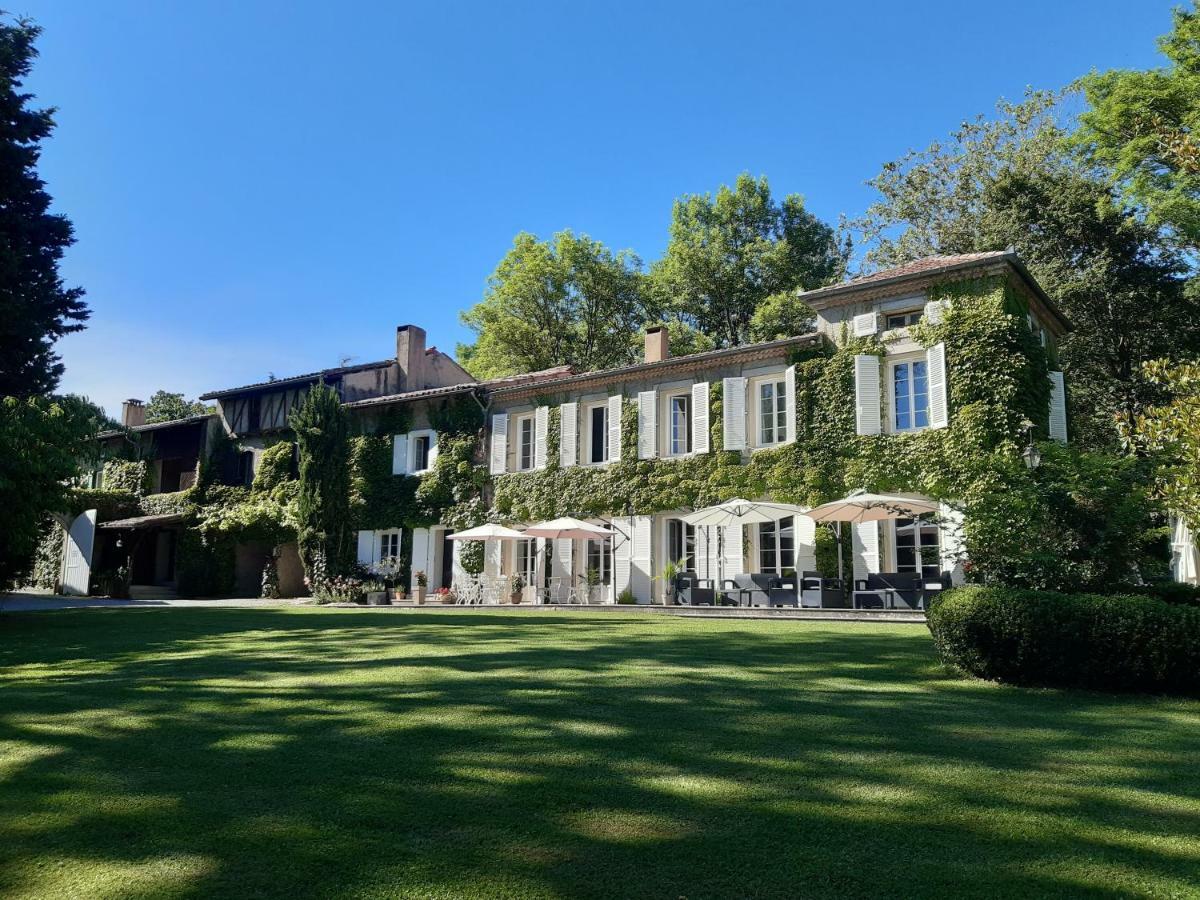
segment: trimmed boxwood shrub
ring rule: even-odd
[[[1171,604],[1147,596],[1065,594],[987,586],[968,586],[949,591],[928,610],[928,624],[942,660],[977,677],[1023,685],[1071,686],[1094,689],[1200,694],[1200,608]]]

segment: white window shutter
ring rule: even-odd
[[[656,455],[657,419],[656,410],[657,396],[655,390],[638,392],[638,455],[640,459],[653,459]]]
[[[417,585],[416,576],[418,571],[423,571],[427,577],[427,584],[433,585],[434,579],[433,574],[430,570],[429,558],[431,546],[429,528],[418,528],[413,530],[413,539],[410,569],[410,589],[415,589]]]
[[[855,337],[862,337],[872,335],[878,333],[879,329],[879,315],[875,312],[870,312],[853,316],[853,332]]]
[[[945,428],[948,424],[948,390],[944,343],[939,343],[927,350],[928,419],[930,428]]]
[[[502,554],[505,546],[511,546],[511,542],[487,541],[484,548],[484,574],[491,576],[499,576],[502,572],[503,567]],[[456,549],[461,542],[454,541]]]
[[[427,466],[430,470],[434,468],[438,455],[438,433],[432,430],[428,432],[429,440],[429,448]]]
[[[652,599],[651,591],[653,575],[652,562],[651,516],[636,516],[633,520],[630,585],[638,602],[648,602]]]
[[[882,430],[881,401],[881,361],[879,357],[871,354],[862,354],[854,356],[854,366],[856,401],[856,433],[860,435],[879,435]]]
[[[573,583],[573,549],[574,541],[570,539],[555,539],[552,548],[553,557],[552,566],[552,577],[560,578],[561,592],[558,598],[559,602],[565,602],[570,587]]]
[[[368,566],[372,565],[375,561],[375,551],[376,547],[375,536],[375,532],[370,530],[359,530],[357,533],[357,560],[361,565]]]
[[[578,405],[574,401],[560,405],[560,439],[559,446],[560,466],[564,468],[575,465],[577,457],[578,413]]]
[[[505,474],[507,461],[507,448],[508,414],[497,414],[492,417],[491,451],[490,462],[490,474],[494,475]]]
[[[960,510],[943,502],[939,506],[939,563],[941,571],[951,573],[952,584],[961,584],[964,579],[964,567],[966,548],[963,527],[964,516]]]
[[[619,394],[608,398],[608,427],[609,449],[609,461],[619,461],[621,457],[622,411],[622,398]]]
[[[949,302],[943,300],[927,302],[924,306],[924,312],[923,316],[925,324],[936,325],[941,324],[944,319],[944,313]]]
[[[880,572],[879,547],[879,523],[875,521],[853,523],[852,528],[853,572],[855,579],[865,579],[868,574]]]
[[[615,533],[613,538],[614,544],[614,599],[630,587],[631,571],[632,549],[629,521],[627,517],[610,521],[610,527]]]
[[[746,448],[746,379],[742,377],[723,378],[723,449],[740,451]]]
[[[728,578],[745,573],[743,550],[743,526],[739,525],[723,526],[722,542],[723,566],[723,577]]]
[[[1049,409],[1049,435],[1051,439],[1064,443],[1068,441],[1066,400],[1064,376],[1061,371],[1051,371],[1049,375],[1051,390]]]
[[[784,397],[786,413],[784,443],[790,443],[796,441],[797,431],[796,386],[796,366],[792,365],[785,370],[784,391]]]
[[[534,469],[545,469],[547,461],[548,425],[548,417],[549,409],[545,406],[538,406],[535,412],[534,445]]]
[[[798,515],[793,517],[793,521],[795,556],[795,569],[797,573],[816,570],[816,533],[817,523],[807,516]]]
[[[393,452],[392,469],[393,475],[400,475],[407,474],[409,470],[408,465],[408,435],[404,434],[397,434],[393,436]]]
[[[705,454],[710,451],[710,414],[709,410],[710,396],[709,382],[702,382],[693,385],[691,389],[692,417],[692,440],[694,453]]]

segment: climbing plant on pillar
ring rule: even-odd
[[[353,560],[350,520],[349,422],[336,391],[324,384],[317,384],[309,391],[304,400],[290,415],[289,424],[295,434],[299,451],[299,479],[297,503],[299,552],[310,587],[316,580],[347,573]]]

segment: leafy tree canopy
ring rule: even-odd
[[[78,473],[80,461],[95,449],[93,440],[103,415],[97,407],[82,398],[72,396],[19,398],[11,396],[0,398],[0,587],[5,586],[16,575],[25,570],[35,549],[46,512],[68,513],[68,483]]]
[[[543,242],[530,233],[520,233],[492,276],[483,300],[462,314],[462,321],[477,334],[475,344],[458,346],[458,359],[477,378],[490,378],[570,364],[582,372],[636,362],[636,339],[652,312],[646,301],[640,259],[630,251],[613,252],[596,240],[566,230]]]
[[[52,110],[28,108],[32,96],[21,89],[37,54],[34,44],[42,30],[23,18],[0,25],[0,395],[29,396],[47,394],[57,386],[64,368],[52,346],[62,335],[79,330],[89,314],[80,288],[65,288],[57,267],[64,251],[74,241],[72,225],[64,215],[49,213],[51,199],[37,173],[41,142],[54,130]]]
[[[1157,483],[1158,492],[1169,508],[1180,514],[1194,530],[1200,530],[1200,364],[1193,363],[1177,365],[1158,359],[1147,366],[1147,375],[1168,390],[1169,397],[1160,404],[1150,407],[1128,422],[1128,436],[1134,445],[1151,453],[1159,464]]]
[[[1152,223],[1167,227],[1188,248],[1200,250],[1200,13],[1195,6],[1190,10],[1176,9],[1173,31],[1158,42],[1170,65],[1148,70],[1116,70],[1090,74],[1079,81],[1091,108],[1081,114],[1075,141],[1089,159],[1109,170],[1111,179],[1134,204],[1144,209]]]
[[[689,195],[675,201],[666,256],[652,267],[650,278],[659,304],[674,311],[721,347],[745,343],[753,338],[752,321],[761,304],[774,295],[819,287],[839,280],[844,273],[849,249],[839,244],[833,229],[806,210],[801,195],[789,194],[780,201],[773,200],[767,179],[741,174],[732,188],[722,185],[715,194]]]
[[[195,415],[199,415],[212,411],[211,407],[198,400],[187,401],[182,393],[175,393],[159,390],[153,394],[146,406],[146,423],[153,423],[173,421]]]

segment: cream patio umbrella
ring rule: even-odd
[[[833,524],[838,523],[857,523],[899,518],[915,517],[923,514],[939,512],[940,505],[937,501],[914,495],[868,493],[860,489],[840,499],[807,510],[804,514],[819,523]],[[843,555],[840,528],[833,528],[838,545],[839,581],[843,576]]]
[[[804,513],[804,508],[799,506],[768,501],[754,501],[736,498],[716,505],[698,510],[682,517],[685,522],[697,527],[718,528],[718,590],[723,583],[724,555],[722,528],[730,526],[738,526],[778,521],[783,518]]]
[[[584,540],[599,540],[613,536],[614,532],[610,529],[575,518],[569,517],[564,517],[534,524],[524,528],[522,536],[555,539]]]
[[[508,527],[493,523],[482,525],[446,536],[450,540],[465,540],[479,541],[523,539],[527,536],[522,532]]]

